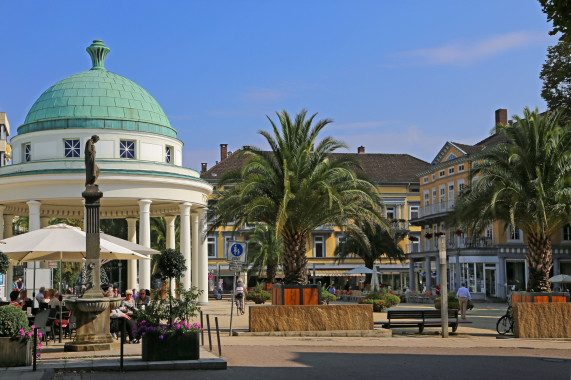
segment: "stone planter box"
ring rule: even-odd
[[[317,305],[277,306],[273,305],[271,306],[249,306],[249,326],[250,332],[292,331],[323,331],[346,330],[374,330],[373,305]]]
[[[568,323],[571,321],[571,303],[533,303],[529,302],[521,303],[513,304],[514,328],[514,335],[519,338],[571,338],[571,324]]]
[[[296,285],[274,284],[272,286],[272,305],[321,305],[321,290],[320,286],[316,284],[304,285]]]
[[[142,343],[142,361],[160,361],[183,360],[199,360],[199,332],[180,334],[166,334],[163,339],[159,338],[160,334],[156,332],[148,332],[143,336]]]
[[[32,354],[31,350],[32,340],[28,339],[28,340],[17,339],[5,337],[0,337],[0,367],[28,366],[32,364]]]

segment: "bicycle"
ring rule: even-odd
[[[238,316],[244,313],[243,310],[243,301],[244,303],[243,297],[244,297],[243,293],[237,293],[235,301],[237,309],[237,314]],[[237,297],[240,296],[242,297]]]
[[[499,335],[504,335],[509,332],[513,333],[514,331],[514,322],[512,312],[512,308],[511,303],[508,307],[506,314],[501,317],[500,318],[497,322],[496,329]]]

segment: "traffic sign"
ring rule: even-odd
[[[236,262],[245,263],[247,254],[247,243],[243,241],[228,241],[227,248],[227,262]]]
[[[59,264],[59,262],[57,261],[48,261],[48,267],[52,269],[58,268]]]
[[[242,269],[242,264],[239,262],[231,262],[229,265],[229,270],[233,272],[240,272]]]

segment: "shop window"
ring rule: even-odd
[[[78,139],[65,139],[64,142],[64,154],[66,158],[76,158],[80,157],[80,150],[81,152],[80,144],[80,140]]]
[[[523,260],[521,261],[506,261],[506,280],[508,287],[508,291],[522,291],[526,290],[525,279],[525,264]]]
[[[134,159],[135,157],[135,143],[134,141],[126,140],[121,140],[120,143],[120,158],[130,159]]]
[[[325,244],[324,237],[322,236],[314,236],[314,243],[313,245],[314,257],[322,258],[325,257]]]

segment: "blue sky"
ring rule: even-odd
[[[545,110],[539,74],[548,46],[556,43],[556,39],[547,35],[551,27],[536,0],[421,1],[111,1],[96,2],[58,1],[13,1],[0,4],[2,18],[0,72],[0,111],[7,112],[13,131],[22,123],[29,109],[42,92],[59,80],[92,67],[85,49],[93,39],[102,39],[111,50],[106,61],[107,69],[131,79],[149,91],[160,103],[185,145],[184,164],[197,170],[204,161],[211,167],[219,158],[219,143],[227,143],[231,152],[245,145],[266,146],[256,131],[270,128],[266,115],[275,118],[275,112],[285,109],[293,115],[303,108],[335,121],[324,133],[346,141],[352,153],[362,144],[368,153],[406,153],[430,161],[447,140],[472,144],[486,137],[493,126],[495,108],[508,108],[508,115],[521,114],[524,106]]]

